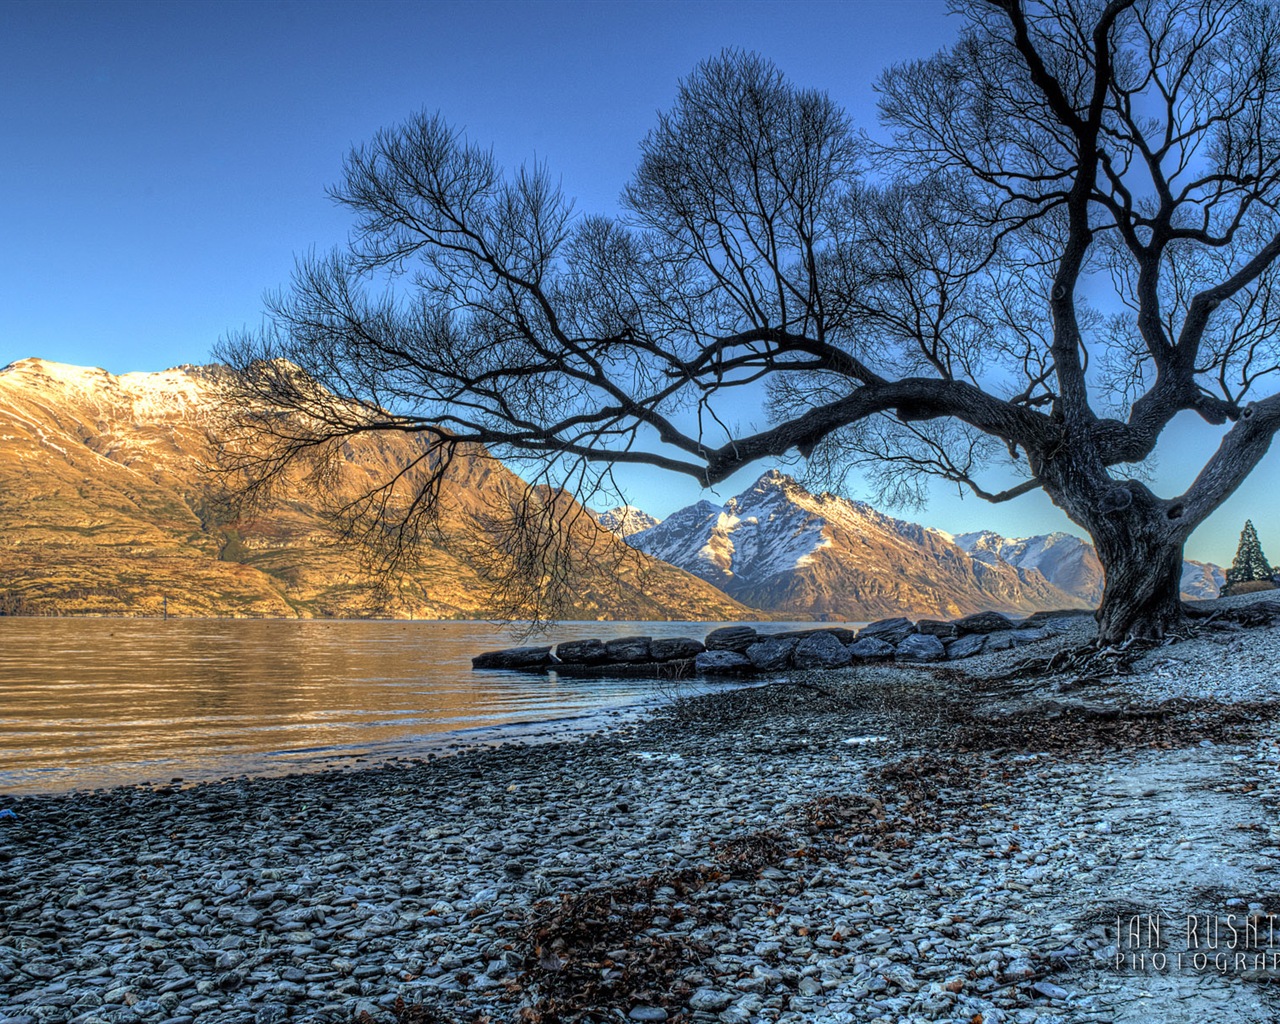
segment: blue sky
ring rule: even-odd
[[[260,323],[263,292],[287,283],[296,254],[344,241],[349,219],[324,196],[349,148],[417,109],[440,110],[474,139],[489,142],[507,166],[535,157],[548,163],[583,212],[611,212],[635,164],[638,143],[695,63],[727,46],[757,50],[772,59],[798,84],[826,88],[864,126],[875,129],[873,81],[885,64],[935,51],[958,29],[943,0],[856,0],[852,2],[68,3],[8,1],[0,9],[0,367],[29,355],[123,372],[207,361],[212,344],[226,331]],[[937,488],[927,511],[906,516],[955,532],[986,527],[1014,536],[1073,527],[1039,494],[996,507]],[[1274,453],[1249,483],[1192,538],[1189,555],[1229,562],[1244,518],[1253,516],[1265,546],[1280,558],[1280,531],[1266,487],[1280,463]],[[1165,445],[1157,489],[1168,494],[1185,487],[1215,444],[1212,430],[1179,423]],[[631,476],[630,500],[662,516],[703,496],[693,482],[654,471]],[[718,489],[724,499],[752,482],[760,466]]]

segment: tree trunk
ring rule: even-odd
[[[1139,481],[1111,479],[1095,454],[1087,431],[1074,437],[1068,450],[1041,465],[1046,491],[1058,506],[1089,532],[1105,573],[1104,593],[1097,614],[1101,644],[1116,645],[1132,638],[1161,639],[1184,626],[1186,619],[1180,596],[1186,522],[1175,507],[1157,497]]]
[[[1127,537],[1095,537],[1095,542],[1105,573],[1105,588],[1097,615],[1100,642],[1106,645],[1116,644],[1130,638],[1161,639],[1186,623],[1180,595],[1183,558],[1182,543],[1156,536],[1145,530],[1135,530]]]

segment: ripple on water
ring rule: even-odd
[[[0,792],[48,792],[182,777],[190,781],[236,775],[330,768],[334,758],[413,756],[461,739],[470,742],[536,738],[599,726],[612,711],[635,709],[708,686],[633,679],[567,679],[470,670],[470,657],[481,651],[520,643],[490,623],[464,622],[0,618]],[[720,623],[564,623],[540,642],[633,635],[700,637]],[[762,632],[796,628],[794,623],[758,624]]]

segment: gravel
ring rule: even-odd
[[[1135,673],[1082,685],[1066,676],[995,681],[1017,663],[1087,641],[1092,622],[1079,619],[1036,645],[935,667],[873,666],[795,673],[787,680],[682,700],[623,730],[557,744],[489,748],[369,770],[1,800],[0,909],[0,1024],[167,1022],[389,1021],[398,997],[448,1021],[514,1021],[576,1006],[608,1019],[714,1022],[1111,1022],[1274,1021],[1278,1006],[1270,971],[1117,967],[1117,917],[1280,913],[1280,730],[1273,707],[1280,628],[1214,631],[1142,654]]]

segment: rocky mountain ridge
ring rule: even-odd
[[[0,369],[0,613],[160,614],[237,615],[360,615],[376,613],[436,618],[487,616],[477,558],[486,503],[521,486],[516,477],[480,450],[459,459],[450,472],[448,511],[414,585],[387,604],[373,604],[356,553],[336,542],[314,500],[298,491],[250,522],[229,522],[212,497],[216,483],[208,472],[207,432],[218,405],[218,367],[183,366],[155,373],[122,374],[29,358]],[[810,493],[789,477],[773,470],[723,506],[702,500],[660,521],[632,505],[601,514],[599,524],[651,558],[626,566],[617,586],[599,581],[583,587],[576,617],[738,619],[754,617],[753,609],[802,618],[867,620],[897,614],[951,617],[989,609],[1022,614],[1048,609],[1093,606],[1101,592],[1101,568],[1090,544],[1065,533],[1010,540],[988,530],[956,537],[885,515],[865,503]],[[381,438],[352,446],[342,485],[352,489],[411,457],[412,438]],[[1187,597],[1216,597],[1223,571],[1214,565],[1188,561],[1182,586]]]
[[[1022,538],[1007,538],[989,529],[955,535],[888,516],[868,504],[829,495],[812,495],[791,478],[772,470],[749,489],[720,506],[704,499],[659,520],[630,505],[602,514],[601,521],[615,522],[624,512],[631,522],[653,520],[654,527],[626,532],[627,542],[715,584],[729,593],[779,613],[816,613],[818,617],[856,618],[829,608],[813,608],[835,585],[815,578],[832,573],[813,566],[835,560],[856,577],[871,567],[853,568],[828,527],[828,517],[846,528],[894,538],[883,551],[886,557],[905,557],[902,569],[909,576],[913,558],[935,559],[938,579],[951,578],[960,609],[970,608],[975,596],[989,608],[1024,614],[1054,607],[1097,607],[1103,591],[1104,571],[1091,543],[1064,531]],[[1202,600],[1217,598],[1225,577],[1221,566],[1186,559],[1182,582],[1183,599]],[[916,591],[904,583],[894,598],[917,602],[900,610],[910,613],[951,615],[955,610],[939,603],[935,587]],[[770,527],[761,529],[757,507],[769,490],[799,499],[796,508],[780,519],[776,509],[765,511]],[[900,608],[887,606],[872,584],[873,597],[849,603],[870,615],[895,613]],[[956,546],[976,564],[971,573],[957,570],[955,554],[946,552],[947,543]],[[859,594],[870,584],[850,578],[851,589]]]
[[[643,510],[631,505],[621,505],[599,514],[597,518],[601,526],[621,539],[658,525],[659,520]]]
[[[1042,610],[1086,607],[1085,601],[1055,586],[1034,570],[1021,571],[998,558],[974,558],[942,532],[888,516],[868,504],[828,494],[813,495],[788,476],[771,469],[745,491],[719,506],[705,500],[677,511],[652,528],[628,536],[627,543],[711,582],[741,602],[778,614],[804,615],[822,619],[867,620],[898,614],[952,618],[988,609],[1023,615]]]
[[[482,568],[495,549],[483,521],[495,503],[513,500],[525,485],[498,461],[477,449],[458,457],[448,471],[438,535],[424,547],[419,568],[405,587],[388,596],[372,594],[357,551],[339,542],[326,522],[319,497],[291,484],[274,505],[245,519],[230,519],[218,498],[220,482],[211,469],[208,434],[222,407],[218,367],[183,366],[155,373],[110,374],[105,371],[27,358],[0,369],[0,613],[157,615],[248,616],[353,616],[374,614],[428,618],[483,618],[491,615]],[[571,615],[578,618],[741,619],[757,615],[699,579],[630,551],[583,516],[573,540],[621,575],[582,580]],[[416,438],[403,435],[358,439],[344,449],[343,464],[328,499],[338,501],[421,454]]]
[[[978,559],[991,562],[1003,561],[1023,572],[1038,572],[1052,584],[1095,607],[1101,600],[1104,582],[1103,568],[1092,544],[1074,535],[1060,532],[1026,538],[1005,538],[991,531],[978,531],[955,536],[955,543]],[[1184,560],[1181,587],[1182,597],[1188,600],[1216,599],[1226,578],[1222,568],[1211,563]]]
[[[978,560],[990,563],[1004,562],[1023,572],[1037,572],[1054,585],[1095,607],[1101,599],[1104,577],[1102,565],[1091,545],[1077,536],[1063,532],[1024,538],[1006,538],[990,530],[958,534],[953,541]]]

